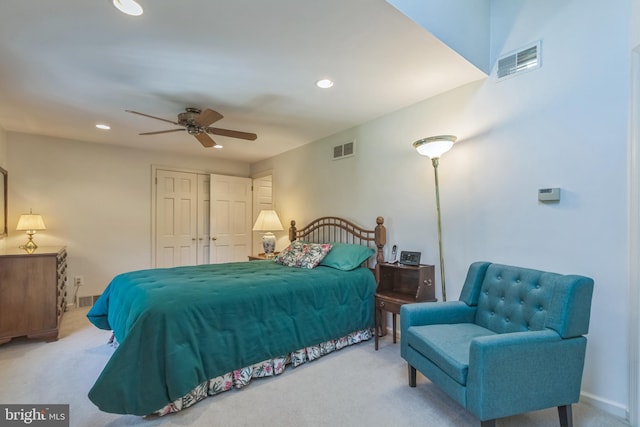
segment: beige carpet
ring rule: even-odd
[[[104,413],[98,410],[87,398],[88,392],[113,350],[107,343],[110,333],[96,329],[85,319],[86,310],[76,309],[65,313],[59,341],[50,343],[33,342],[22,339],[0,346],[0,403],[70,403],[70,425],[75,427],[126,426],[278,426],[405,426],[464,427],[479,426],[479,422],[420,375],[415,390],[407,386],[406,365],[399,355],[399,344],[392,344],[389,337],[382,339],[379,352],[374,351],[373,340],[350,347],[294,369],[289,367],[284,374],[277,377],[255,380],[243,390],[234,390],[209,398],[182,412],[162,417],[145,418]],[[574,405],[574,425],[582,427],[623,427],[628,423],[585,404]],[[551,409],[498,420],[498,427],[558,426],[557,410]]]

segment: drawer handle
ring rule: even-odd
[[[424,284],[426,284],[426,286],[432,286],[432,282],[431,279],[426,279],[425,281],[424,279]]]
[[[385,306],[385,302],[384,301],[380,301],[379,304],[380,307],[384,307]]]

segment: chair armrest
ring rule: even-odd
[[[410,326],[419,326],[433,324],[472,323],[475,317],[476,307],[469,307],[466,303],[459,301],[451,301],[449,302],[430,302],[406,304],[402,305],[400,310],[401,330],[401,334],[405,332]]]
[[[545,408],[576,403],[579,398],[586,346],[586,338],[582,336],[564,340],[553,330],[547,329],[540,331],[532,331],[500,334],[475,338],[471,341],[467,387],[467,408],[482,420],[492,419]]]

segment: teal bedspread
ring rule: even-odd
[[[362,268],[347,272],[321,266],[313,269],[288,268],[270,261],[247,262],[137,271],[116,276],[86,316],[98,328],[112,330],[119,344],[88,396],[102,411],[126,414],[147,415],[184,395],[206,380],[252,364],[312,345],[347,335],[354,331],[373,327],[373,303],[376,285],[374,277],[370,270]]]

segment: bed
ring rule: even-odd
[[[246,386],[254,378],[277,375],[290,366],[294,367],[350,345],[370,339],[373,335],[373,306],[376,284],[376,265],[382,261],[386,234],[383,218],[377,217],[375,228],[367,230],[341,218],[323,216],[299,230],[293,220],[289,232],[290,245],[273,260],[266,260],[135,271],[116,276],[86,316],[97,328],[114,331],[115,350],[89,393],[91,401],[105,412],[140,415],[164,415],[185,409],[205,398],[231,389]],[[300,259],[323,251],[318,265],[300,264]]]

